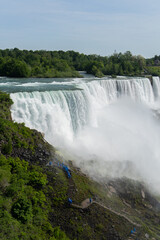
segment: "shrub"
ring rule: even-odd
[[[4,190],[9,184],[11,176],[10,169],[8,168],[9,169],[5,168],[7,169],[0,168],[0,189]]]
[[[12,151],[12,142],[13,141],[9,140],[8,143],[3,145],[1,150],[3,154],[5,154],[10,155]]]
[[[63,231],[61,231],[60,227],[55,227],[53,230],[53,234],[55,238],[55,240],[69,240],[69,239]]]
[[[29,184],[34,187],[37,188],[41,188],[47,184],[47,176],[44,174],[40,172],[40,173],[36,171],[32,171],[30,174],[29,179]]]
[[[32,213],[32,206],[31,202],[27,199],[22,197],[18,199],[13,205],[11,210],[12,216],[23,223],[28,222],[26,221],[31,221],[33,216]]]

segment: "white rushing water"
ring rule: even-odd
[[[69,140],[73,140],[75,134],[81,130],[86,126],[97,126],[97,111],[101,110],[121,97],[127,96],[134,100],[145,103],[149,105],[154,102],[154,94],[149,79],[138,78],[126,80],[127,79],[113,80],[97,80],[88,82],[82,81],[77,86],[82,90],[56,91],[46,91],[40,92],[36,91],[30,92],[19,92],[11,94],[14,104],[12,108],[12,115],[13,119],[19,122],[25,122],[25,124],[31,128],[34,128],[44,133],[46,138],[50,143],[58,145],[57,141],[61,141],[64,137]],[[35,83],[26,83],[30,86],[35,86]],[[157,88],[155,88],[156,94],[157,97]]]
[[[159,120],[154,117],[151,110],[155,105],[159,107],[160,87],[160,81],[158,77],[154,77],[152,86],[149,79],[143,78],[94,79],[91,81],[80,79],[79,78],[66,83],[77,87],[73,90],[67,90],[62,88],[56,91],[50,91],[43,89],[43,91],[36,91],[36,89],[27,92],[23,91],[11,93],[11,97],[14,102],[12,109],[12,118],[18,122],[24,122],[28,127],[36,129],[44,133],[45,139],[58,148],[65,150],[75,158],[76,164],[93,176],[98,178],[102,178],[109,175],[113,177],[129,176],[134,178],[138,177],[149,182],[160,182],[159,172],[160,170],[160,127]],[[63,81],[60,83],[55,82],[55,84],[63,85]],[[37,83],[33,86],[39,85]]]

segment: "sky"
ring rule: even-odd
[[[13,48],[32,50],[73,50],[81,53],[90,54],[96,54],[104,56],[112,55],[116,51],[116,53],[130,51],[134,55],[141,55],[147,58],[152,57],[155,55],[160,55],[160,0],[0,0],[0,49]]]

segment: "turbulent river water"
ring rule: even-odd
[[[0,78],[0,90],[5,91],[10,93],[14,103],[11,109],[13,121],[24,122],[28,127],[36,129],[44,133],[45,139],[50,143],[67,154],[70,158],[75,159],[76,164],[96,178],[102,178],[107,176],[118,177],[124,176],[136,178],[140,178],[149,183],[153,182],[155,186],[160,182],[159,174],[160,170],[160,125],[158,115],[157,115],[160,108],[160,81],[159,77],[153,77],[152,86],[149,78],[136,78],[118,77],[114,79],[107,77],[99,79],[90,76],[78,79],[20,79]]]

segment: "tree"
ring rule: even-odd
[[[30,73],[30,70],[27,64],[26,63],[19,60],[14,59],[10,58],[8,59],[2,64],[1,69],[1,75],[11,77],[29,77]]]

